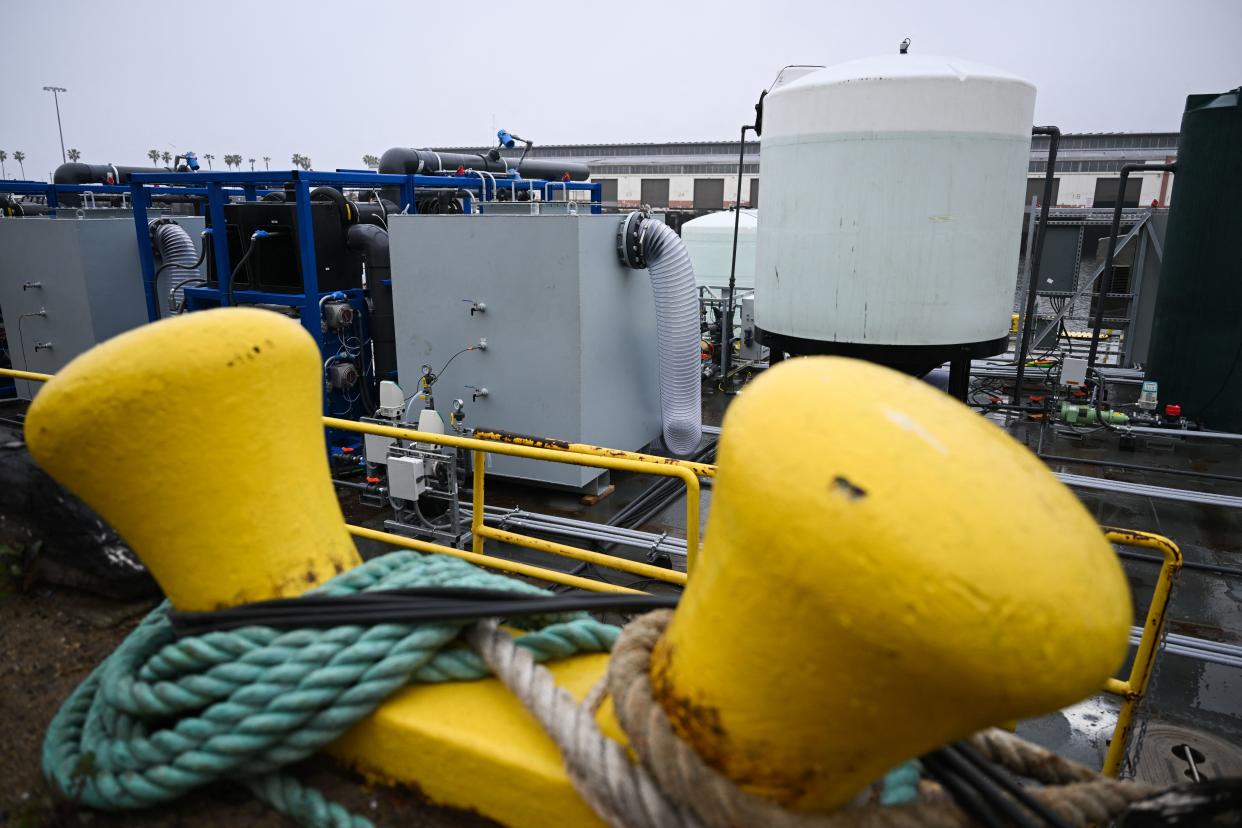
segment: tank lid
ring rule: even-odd
[[[713,229],[726,226],[731,231],[734,225],[734,211],[730,210],[723,211],[710,213],[685,222],[681,225],[683,229],[690,228],[697,230],[704,229]],[[743,208],[738,223],[741,228],[753,228],[757,226],[757,217],[758,211],[754,209]]]
[[[1011,73],[975,62],[952,57],[916,54],[888,54],[844,62],[803,75],[784,85],[783,90],[815,86],[893,80],[951,78],[961,81],[978,80],[1020,83],[1034,87],[1029,82]],[[778,86],[772,94],[780,92],[782,88]]]

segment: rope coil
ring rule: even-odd
[[[399,688],[412,682],[468,681],[488,675],[488,667],[476,653],[453,645],[469,621],[417,625],[383,624],[283,631],[260,626],[174,639],[166,604],[159,606],[71,695],[52,720],[43,748],[44,775],[66,798],[102,810],[137,809],[164,802],[220,778],[240,778],[272,806],[308,825],[339,825],[343,810],[276,770],[305,758],[337,738]],[[377,558],[332,580],[318,591],[333,594],[417,586],[483,587],[544,595],[548,592],[451,558],[400,552]],[[510,641],[538,662],[584,652],[607,652],[618,630],[579,614],[524,619],[541,627]],[[353,817],[352,825],[363,828],[371,823]]]
[[[829,814],[788,810],[769,800],[746,793],[699,757],[697,753],[677,736],[666,713],[653,696],[649,675],[652,649],[673,617],[672,611],[660,610],[637,618],[623,629],[610,658],[607,680],[617,719],[641,762],[672,802],[691,810],[706,828],[758,825],[786,828],[965,828],[977,824],[950,799],[923,799],[905,805],[853,807]],[[1030,792],[1070,824],[1079,828],[1111,821],[1135,801],[1152,796],[1154,787],[1110,779],[1002,730],[990,729],[973,736],[970,743],[991,761],[1016,774],[1044,783],[1045,787]]]
[[[165,802],[219,778],[240,779],[261,799],[306,826],[370,828],[372,824],[278,770],[319,751],[407,683],[474,680],[493,672],[520,700],[558,745],[574,788],[601,818],[616,828],[734,828],[739,825],[784,828],[966,828],[977,824],[945,795],[897,805],[866,805],[830,813],[793,811],[741,790],[679,739],[652,691],[649,674],[652,649],[673,615],[668,609],[647,613],[620,630],[578,612],[525,619],[536,628],[516,637],[498,628],[496,620],[338,626],[325,629],[250,627],[175,639],[166,604],[159,606],[71,695],[51,723],[42,754],[45,775],[67,798],[102,810],[135,809]],[[1003,731],[987,730],[972,737],[971,744],[982,756],[1018,775],[1045,784],[1030,793],[1075,827],[1107,823],[1154,788],[1107,778]],[[328,595],[427,586],[492,588],[547,596],[548,592],[451,558],[400,552],[377,558],[334,579],[315,592]],[[581,705],[537,662],[612,649],[607,675]],[[618,721],[639,761],[632,763],[624,747],[601,733],[594,716],[605,695],[612,695]]]

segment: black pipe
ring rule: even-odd
[[[395,352],[395,330],[388,234],[386,230],[374,224],[360,223],[349,227],[346,238],[347,248],[366,264],[367,287],[372,303],[370,317],[371,337],[374,354],[373,368],[376,381],[388,378],[398,370]]]
[[[1025,362],[1030,343],[1031,329],[1035,321],[1034,317],[1044,241],[1055,179],[1055,168],[1060,135],[1060,129],[1054,126],[1032,128],[1032,135],[1049,135],[1049,148],[1042,201],[1036,238],[1033,242],[1033,249],[1028,252],[1031,264],[1026,304],[1018,350],[1014,392],[1010,402],[1020,405],[1025,372]]]
[[[1055,462],[1112,467],[1124,470],[1191,477],[1237,483],[1242,483],[1242,477],[1177,469],[1173,469],[1085,458],[1079,458],[1039,453],[1038,456],[1042,459]]]
[[[522,177],[531,179],[560,180],[584,181],[590,178],[590,170],[587,164],[563,159],[525,158],[510,166],[510,162],[497,153],[481,154],[469,154],[442,152],[432,150],[395,147],[384,152],[380,159],[379,172],[383,174],[426,174],[431,175],[454,172],[460,167],[500,175],[507,175],[510,169],[515,168]],[[399,201],[399,189],[386,187],[385,197],[392,201]]]
[[[968,400],[970,389],[970,379],[972,363],[968,352],[954,357],[950,360],[949,378],[947,392],[949,396],[964,403]]]
[[[1176,162],[1166,164],[1126,164],[1121,167],[1117,198],[1113,214],[1110,237],[1103,272],[1100,279],[1097,283],[1095,292],[1096,306],[1086,371],[1089,379],[1094,368],[1098,349],[1099,334],[1103,323],[1105,299],[1110,291],[1112,283],[1112,271],[1124,202],[1127,182],[1130,173],[1136,171],[1159,171],[1176,172]]]
[[[22,201],[6,193],[0,193],[0,216],[13,217],[19,217],[39,215],[46,215],[49,211],[46,204]]]
[[[311,201],[331,201],[336,205],[340,214],[342,224],[345,228],[356,223],[358,217],[353,205],[344,195],[341,191],[335,188],[326,186],[319,186],[310,191],[310,197]]]
[[[739,159],[737,171],[737,185],[734,208],[735,216],[733,237],[731,266],[723,316],[720,323],[721,337],[721,352],[720,364],[722,393],[729,395],[729,374],[731,358],[732,325],[733,321],[737,252],[739,234],[743,170],[744,166],[745,138],[747,131],[753,129],[754,125],[742,125],[740,132],[740,139]]]
[[[735,218],[732,243],[731,266],[725,306],[725,313],[721,323],[721,386],[723,394],[730,395],[729,380],[729,372],[731,357],[732,326],[733,322],[737,253],[740,225],[740,217],[746,134],[748,130],[753,130],[758,137],[762,134],[763,105],[768,90],[763,90],[755,106],[756,117],[754,123],[749,125],[742,125],[740,132],[739,160],[737,171],[737,186],[734,206]]]
[[[53,174],[53,183],[77,185],[86,184],[111,184],[118,185],[128,183],[132,173],[162,173],[169,172],[168,168],[125,166],[120,166],[109,164],[88,164],[77,162],[69,162],[59,166]],[[64,207],[80,207],[82,202],[80,195],[75,193],[58,194],[58,200]]]

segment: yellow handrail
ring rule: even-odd
[[[714,476],[715,466],[581,444],[525,438],[528,442],[500,440],[501,432],[486,432],[494,438],[489,440],[451,435],[422,432],[412,429],[324,417],[322,422],[328,428],[472,450],[474,457],[474,480],[472,518],[472,551],[468,553],[454,548],[351,525],[346,526],[352,534],[422,551],[463,557],[474,563],[567,585],[599,591],[635,591],[534,566],[506,561],[484,554],[484,542],[486,537],[678,585],[687,583],[687,574],[619,557],[489,527],[484,524],[485,453],[502,454],[530,459],[681,478],[687,488],[687,570],[692,569],[698,548],[700,488],[698,476]],[[48,381],[53,375],[0,368],[0,375],[33,381]]]
[[[40,382],[44,382],[51,379],[52,375],[48,374],[12,369],[8,369],[0,368],[0,376],[9,376],[18,379]]]
[[[583,443],[561,441],[551,438],[532,436],[491,429],[475,429],[471,434],[476,439],[514,444],[596,456],[625,458],[643,462],[684,467],[696,473],[700,477],[715,478],[717,466],[707,463],[669,458],[644,453],[627,451]]]
[[[613,457],[484,440],[456,435],[428,433],[405,428],[324,417],[325,426],[342,430],[466,449],[475,452],[474,473],[474,500],[472,510],[472,532],[474,536],[474,552],[482,554],[482,539],[495,530],[483,526],[482,494],[484,473],[480,453],[491,453],[530,459],[680,478],[686,485],[687,517],[686,535],[687,549],[687,572],[692,573],[698,549],[700,487],[698,475],[685,465],[653,462],[622,457]],[[681,574],[671,570],[652,568],[661,575],[647,575],[673,583],[684,583]],[[606,555],[615,560],[607,566],[626,570],[634,562]],[[585,555],[599,555],[586,550],[576,550]],[[558,544],[561,550],[572,549]],[[553,551],[541,546],[544,551]]]
[[[1182,565],[1182,555],[1176,543],[1161,535],[1133,530],[1105,527],[1105,538],[1113,544],[1159,550],[1164,558],[1145,620],[1144,627],[1129,675],[1125,681],[1114,678],[1107,680],[1104,691],[1123,697],[1118,718],[1102,770],[1103,774],[1115,777],[1120,771],[1132,727],[1135,710],[1146,692],[1155,664],[1158,645],[1164,630],[1173,582]]]
[[[422,552],[448,555],[462,559],[479,566],[508,572],[590,591],[603,592],[644,594],[641,591],[518,562],[481,554],[346,523],[346,528],[352,535]]]

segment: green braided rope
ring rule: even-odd
[[[154,610],[69,697],[52,721],[43,746],[43,773],[63,795],[90,807],[105,810],[137,809],[168,801],[221,777],[240,779],[267,802],[304,825],[366,828],[371,824],[277,770],[317,752],[373,710],[394,691],[407,684],[471,680],[489,675],[489,669],[473,651],[455,645],[468,620],[419,625],[385,624],[282,630],[257,626],[175,640],[164,604]],[[315,592],[331,594],[420,586],[482,587],[545,595],[546,591],[449,557],[397,552],[370,561],[333,579]],[[536,627],[515,640],[541,662],[581,652],[609,652],[620,631],[580,613],[522,619],[521,626]]]

